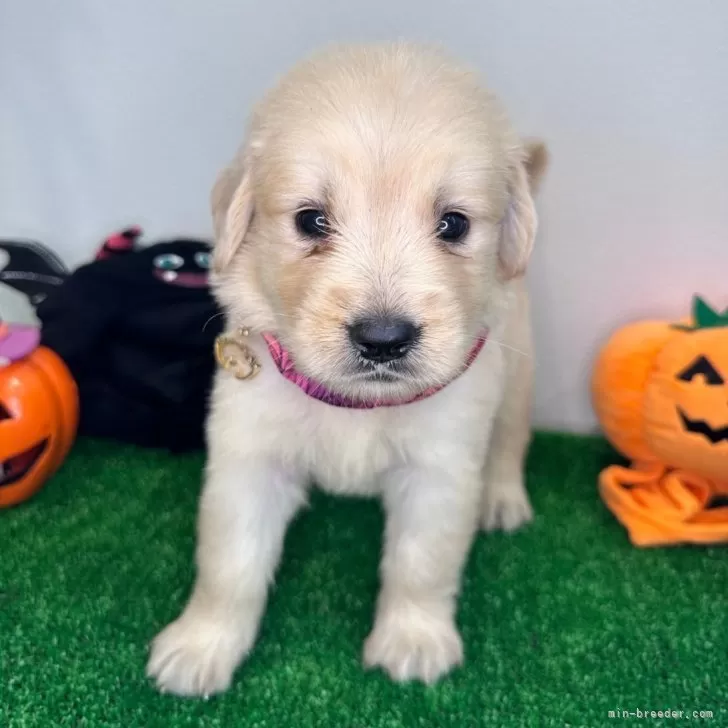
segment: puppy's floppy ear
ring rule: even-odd
[[[532,250],[537,228],[537,216],[533,198],[548,163],[548,153],[545,145],[539,141],[529,141],[522,147],[510,171],[509,198],[505,214],[501,224],[501,232],[499,256],[502,271],[507,280],[521,276],[524,272]]]
[[[213,270],[219,273],[228,266],[244,239],[253,214],[253,202],[249,166],[249,162],[240,155],[232,164],[221,172],[214,185],[211,195],[211,203],[215,241],[213,253]]]

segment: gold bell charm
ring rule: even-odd
[[[215,357],[220,367],[232,373],[234,377],[240,380],[247,380],[253,378],[260,370],[260,363],[244,340],[249,334],[249,330],[245,328],[240,328],[237,335],[220,334],[215,341]]]

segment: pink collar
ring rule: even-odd
[[[422,400],[435,394],[444,388],[448,383],[429,388],[412,398],[398,401],[382,400],[360,401],[348,398],[331,392],[325,387],[302,374],[297,371],[290,355],[278,340],[270,334],[264,333],[263,337],[267,345],[272,358],[281,374],[288,380],[297,386],[305,393],[311,397],[327,404],[338,407],[358,409],[371,409],[379,407],[389,407],[409,404]],[[476,359],[487,340],[487,332],[480,335],[469,352],[463,367],[457,376],[465,372]]]

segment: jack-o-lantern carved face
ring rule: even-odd
[[[657,358],[654,371],[646,389],[645,408],[646,436],[653,450],[664,462],[695,472],[701,472],[716,479],[725,480],[728,476],[728,328],[716,328],[682,332],[668,342]]]
[[[728,441],[728,425],[714,427],[704,419],[690,417],[683,408],[678,407],[678,411],[686,432],[699,435],[715,445]],[[725,387],[726,381],[706,356],[701,356],[679,375],[680,380],[686,382],[692,382],[698,377],[702,377],[704,385],[711,387]]]
[[[75,383],[62,361],[51,351],[42,347],[35,349],[23,341],[22,331],[8,329],[7,325],[0,324],[0,356],[10,350],[10,357],[4,357],[0,369],[0,507],[16,504],[32,496],[62,463],[75,437],[78,415],[78,401]],[[28,347],[29,351],[20,351],[19,347]],[[20,352],[22,356],[14,357]]]
[[[606,436],[615,447],[635,463],[646,465],[660,464],[669,468],[678,468],[709,479],[728,492],[728,310],[718,313],[696,296],[691,318],[680,324],[658,321],[635,322],[615,332],[602,350],[596,362],[592,382],[595,409]]]

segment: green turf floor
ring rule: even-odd
[[[728,553],[722,548],[635,549],[596,496],[595,477],[612,456],[602,441],[542,434],[536,439],[530,455],[529,481],[538,520],[521,534],[479,536],[467,568],[459,617],[466,650],[466,665],[435,688],[393,685],[382,674],[362,672],[359,661],[362,642],[369,630],[376,590],[382,516],[376,503],[316,496],[290,532],[283,562],[257,647],[227,694],[207,702],[157,695],[143,677],[147,642],[182,606],[192,581],[193,530],[202,456],[175,457],[82,440],[61,472],[32,503],[0,513],[0,728],[75,726],[165,727],[192,726],[305,728],[312,726],[391,728],[398,726],[587,726],[664,724],[655,720],[609,719],[609,710],[713,710],[715,717],[705,725],[728,726]]]

